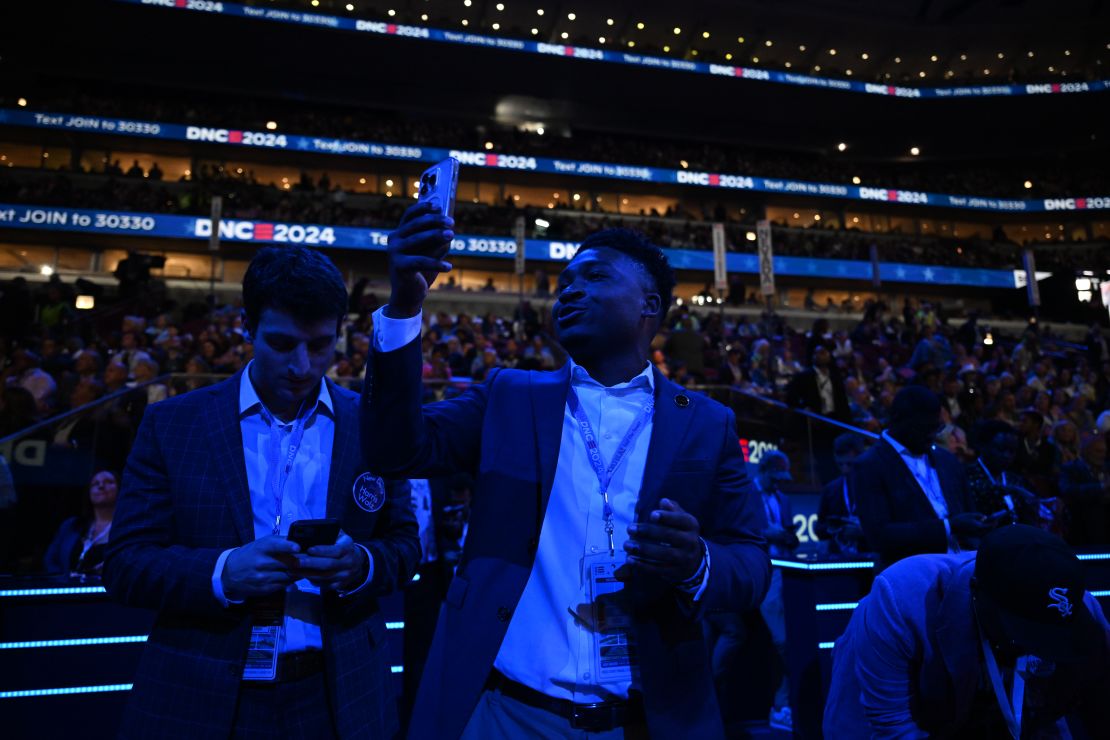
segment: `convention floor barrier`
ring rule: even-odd
[[[819,738],[822,714],[830,682],[833,648],[836,640],[844,631],[859,600],[868,594],[875,573],[873,561],[820,558],[804,560],[772,559],[773,566],[782,571],[787,643],[786,661],[790,682],[795,734],[799,738]],[[1079,555],[1087,570],[1088,588],[1106,610],[1110,611],[1110,551],[1083,551]]]
[[[99,583],[69,579],[6,579],[0,580],[0,736],[13,740],[28,738],[80,737],[90,739],[115,738],[143,647],[154,620],[154,612],[125,607],[111,601]],[[403,608],[400,594],[379,601],[387,626],[395,697],[401,695]]]

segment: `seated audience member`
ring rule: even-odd
[[[963,467],[952,454],[934,446],[935,437],[942,427],[940,402],[936,394],[921,386],[909,386],[899,391],[892,404],[890,426],[881,434],[881,439],[857,460],[852,473],[854,490],[862,492],[857,508],[865,537],[871,549],[879,553],[881,561],[888,564],[908,555],[924,553],[956,552],[974,545],[988,529],[983,516],[974,511]]]
[[[870,594],[858,605],[844,634],[835,642],[831,687],[824,713],[824,737],[846,740],[882,737],[1039,738],[1104,737],[1110,718],[1110,627],[1096,599],[1086,589],[1084,566],[1062,540],[1042,530],[1013,524],[984,536],[979,552],[919,555],[902,560],[876,577]]]
[[[1043,512],[1040,498],[1028,489],[1028,485],[1022,476],[1012,471],[1019,443],[1017,431],[1005,423],[995,420],[982,422],[976,429],[976,447],[980,454],[976,459],[965,466],[969,488],[974,506],[978,512],[1008,523],[1019,522],[1040,527],[1051,515],[1047,507]]]
[[[1107,466],[1107,447],[1105,435],[1095,434],[1087,437],[1084,442],[1080,459],[1063,466],[1059,478],[1059,489],[1070,513],[1068,529],[1070,543],[1075,546],[1106,546],[1110,540],[1110,471]]]
[[[847,553],[857,553],[867,548],[856,511],[858,491],[852,487],[852,470],[858,458],[867,449],[866,440],[861,434],[847,433],[838,436],[834,441],[834,454],[836,463],[841,475],[826,485],[822,491],[814,532],[820,540],[828,543],[829,554]]]
[[[109,538],[118,493],[119,479],[115,473],[107,470],[100,470],[95,473],[90,482],[87,497],[82,507],[82,515],[64,520],[48,549],[44,561],[44,570],[49,573],[74,573],[99,575],[103,567],[104,551]]]

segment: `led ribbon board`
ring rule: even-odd
[[[944,87],[899,86],[798,74],[774,70],[726,65],[575,46],[443,30],[426,27],[344,17],[280,8],[253,7],[231,2],[203,0],[118,0],[130,4],[200,12],[223,16],[263,20],[317,28],[350,31],[522,53],[685,72],[761,82],[910,99],[937,99],[1089,93],[1110,90],[1110,80]]]
[[[639,165],[604,163],[509,154],[351,140],[281,133],[59,113],[0,108],[0,125],[99,133],[266,149],[421,162],[437,162],[449,156],[457,158],[463,166],[618,180],[866,201],[996,212],[1040,212],[1110,210],[1110,195],[1043,199],[1005,199],[967,195],[940,194],[909,190],[759,177],[752,175],[666,169]]]
[[[0,203],[0,228],[26,229],[169,238],[208,241],[211,231],[211,220],[205,217],[83,209]],[[225,241],[270,244],[292,243],[320,247],[385,251],[389,232],[381,229],[291,223],[225,218],[219,224],[220,238]],[[985,288],[1016,288],[1015,271],[880,262],[880,275],[883,281],[902,283],[924,283]],[[872,280],[870,261],[775,256],[774,269],[778,275],[845,280]],[[476,236],[458,235],[452,244],[451,253],[468,256],[515,259],[516,243],[512,236]],[[526,260],[565,262],[573,258],[578,249],[578,243],[527,238],[525,245]],[[675,269],[705,271],[713,270],[713,253],[708,250],[682,249],[663,249]],[[753,253],[728,253],[725,258],[729,273],[759,274],[758,256]]]

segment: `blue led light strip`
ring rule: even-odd
[[[403,673],[403,666],[399,665],[391,666],[391,673],[396,674]]]
[[[13,649],[24,649],[87,646],[136,643],[147,642],[148,635],[132,635],[127,636],[80,638],[0,643],[0,650]]]
[[[873,568],[875,564],[869,561],[834,562],[820,563],[807,563],[788,560],[772,559],[771,562],[773,566],[792,569],[818,571],[823,570],[846,570],[869,569]]]
[[[386,622],[386,628],[390,630],[400,630],[404,629],[405,622],[401,621],[395,622]]]
[[[1106,598],[1110,597],[1110,590],[1100,590],[1098,591],[1090,591],[1091,595],[1096,598]]]
[[[110,684],[108,685],[100,685],[73,687],[0,691],[0,699],[36,697],[109,692],[132,690],[133,684]]]
[[[1110,553],[1087,553],[1085,554],[1078,554],[1077,558],[1082,561],[1089,561],[1110,560]]]
[[[910,99],[943,99],[973,97],[1084,93],[1107,90],[1110,86],[1108,80],[1054,82],[1037,84],[1006,84],[947,87],[898,86],[808,75],[761,68],[749,68],[577,46],[453,31],[381,21],[337,16],[285,8],[267,8],[217,0],[193,2],[162,0],[120,0],[124,2],[198,11],[209,14],[271,21],[316,28],[351,31],[437,43],[443,43],[563,58],[719,76],[777,84],[870,94]]]
[[[835,644],[832,640],[827,642],[818,642],[818,649],[832,649]]]
[[[89,587],[69,587],[47,588],[17,589],[0,590],[0,598],[29,597],[92,594],[102,594],[107,592],[103,586],[91,586]]]
[[[858,606],[858,602],[846,602],[842,603],[837,603],[817,604],[815,608],[817,612],[836,611],[849,611],[853,610]]]

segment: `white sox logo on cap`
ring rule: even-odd
[[[355,503],[363,510],[370,513],[378,512],[384,504],[386,497],[384,482],[382,478],[367,472],[360,475],[353,484],[352,492]]]
[[[1046,607],[1058,610],[1062,618],[1066,618],[1072,614],[1073,608],[1071,601],[1066,597],[1067,589],[1063,587],[1057,587],[1049,589],[1048,594],[1053,603],[1049,603]]]

